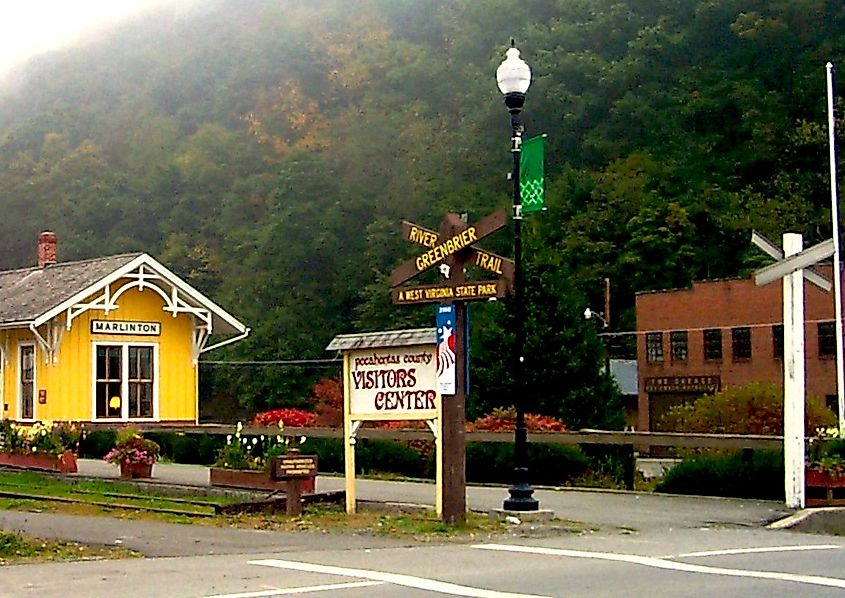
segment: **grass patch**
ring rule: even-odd
[[[157,492],[150,489],[143,489],[131,484],[101,480],[70,480],[58,478],[34,472],[2,472],[0,476],[0,506],[7,509],[20,508],[31,508],[34,503],[51,503],[51,510],[55,510],[55,504],[60,503],[74,504],[74,501],[94,505],[103,509],[114,508],[131,508],[180,512],[187,514],[206,515],[213,514],[215,505],[225,504],[233,500],[224,496],[218,497],[211,497],[190,493]],[[22,496],[10,496],[17,493]]]
[[[108,547],[91,547],[72,542],[58,542],[33,538],[17,533],[0,531],[0,565],[4,565],[34,562],[80,560],[116,559],[140,556],[133,551],[124,548]]]
[[[468,512],[465,524],[452,525],[442,522],[433,511],[387,512],[383,509],[360,509],[356,514],[348,515],[341,505],[311,505],[299,516],[290,517],[280,514],[252,514],[232,515],[225,517],[225,524],[235,527],[276,531],[304,531],[326,533],[365,535],[411,540],[418,542],[465,542],[508,535],[533,536],[558,535],[584,532],[588,528],[577,522],[558,520],[534,526],[527,524],[514,526],[500,520],[492,519],[485,514]]]
[[[283,513],[246,513],[231,515],[213,515],[213,505],[235,502],[235,498],[227,496],[213,497],[186,492],[176,495],[109,480],[69,480],[33,472],[0,472],[0,509],[57,513],[87,516],[107,516],[119,519],[144,520],[276,531],[326,533],[380,536],[424,542],[470,541],[503,535],[553,535],[584,532],[584,528],[579,523],[558,520],[540,525],[526,524],[515,526],[472,512],[468,513],[466,524],[448,525],[441,521],[433,511],[386,508],[359,507],[359,513],[348,515],[340,504],[312,504],[298,516],[288,516]],[[31,495],[27,497],[1,496],[4,491]],[[205,513],[204,517],[191,516],[198,512]],[[168,513],[160,509],[174,509]]]

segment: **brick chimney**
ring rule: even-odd
[[[39,234],[37,249],[38,259],[38,267],[43,268],[49,265],[57,264],[57,237],[55,233],[50,231],[45,231]]]

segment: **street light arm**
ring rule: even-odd
[[[602,324],[605,329],[609,327],[609,323],[601,312],[596,312],[587,307],[584,312],[584,318],[587,320],[594,318],[598,319]]]

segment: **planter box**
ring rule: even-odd
[[[216,486],[246,489],[277,491],[286,491],[287,481],[271,479],[270,473],[265,471],[239,470],[211,467],[210,472],[210,482],[212,486]],[[315,476],[302,478],[301,482],[302,493],[314,493],[315,487]]]
[[[141,478],[152,478],[152,474],[153,464],[137,463],[133,463],[126,461],[120,461],[120,474],[122,478],[128,478],[132,479]]]
[[[805,471],[805,482],[808,492],[806,502],[808,506],[845,506],[845,476],[835,476],[825,471],[807,468]],[[819,494],[824,494],[823,498],[818,497]],[[813,494],[816,496],[809,496]]]
[[[28,454],[8,453],[0,452],[0,466],[5,466],[17,468],[59,472],[62,473],[74,473],[78,472],[77,458],[75,454],[69,451],[57,456],[33,453]]]

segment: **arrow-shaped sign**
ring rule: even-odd
[[[466,250],[467,262],[485,270],[503,276],[512,284],[515,266],[513,260],[498,255],[475,247],[471,247]],[[403,221],[403,235],[405,239],[424,247],[431,248],[436,246],[440,235],[436,232],[407,221]]]
[[[447,214],[444,220],[444,227],[455,231],[453,235],[447,238],[445,234],[439,235],[436,244],[421,255],[402,264],[392,271],[390,278],[390,287],[395,287],[425,271],[443,262],[452,255],[470,248],[471,245],[504,227],[507,222],[507,211],[503,209],[490,214],[472,226],[467,226],[458,220],[456,215]]]

